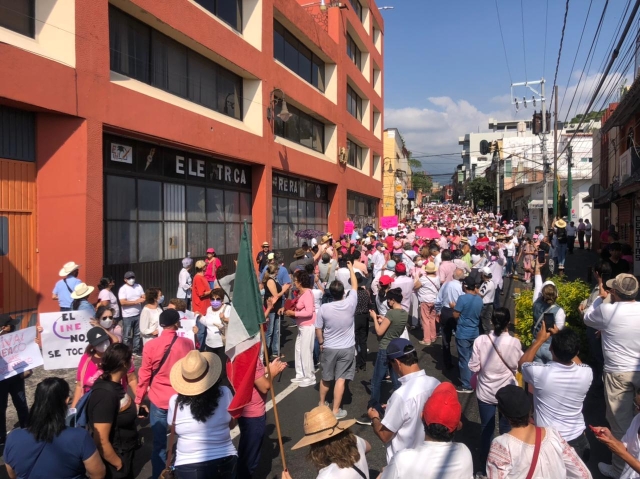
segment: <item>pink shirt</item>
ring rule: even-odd
[[[98,364],[99,364],[100,360],[93,356],[85,353],[82,356],[79,363],[76,378],[77,382],[82,382],[83,388],[83,393],[87,393],[91,388],[95,382],[103,373]],[[123,377],[121,383],[125,391],[127,391],[128,385],[127,377]],[[132,361],[131,367],[128,371],[127,374],[135,373],[135,366]]]
[[[514,376],[517,369],[518,363],[523,354],[520,341],[505,331],[497,338],[492,331],[490,335],[484,334],[475,339],[471,358],[469,362],[469,369],[473,372],[478,372],[478,378],[476,392],[477,397],[480,401],[490,404],[498,404],[495,395],[499,389],[510,384],[517,384]],[[508,368],[496,353],[491,341],[495,343],[496,347],[510,368]]]
[[[299,296],[295,308],[295,319],[298,326],[314,326],[316,321],[315,301],[311,290],[307,289],[303,294]]]
[[[251,400],[244,408],[242,413],[242,417],[252,418],[253,417],[261,417],[266,413],[265,404],[267,395],[260,392],[256,387],[254,382]],[[257,363],[254,381],[264,376],[265,376],[265,368],[259,357]]]
[[[215,256],[211,261],[204,260],[208,263],[207,264],[204,275],[208,282],[212,282],[216,280],[216,275],[214,269],[215,264],[215,270],[222,266],[221,260]]]
[[[454,272],[457,268],[456,264],[452,261],[442,261],[438,269],[438,274],[440,281],[441,285],[449,281],[453,280],[453,276]]]

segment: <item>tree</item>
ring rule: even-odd
[[[478,177],[469,182],[466,189],[469,193],[469,195],[476,205],[480,206],[487,205],[493,205],[496,197],[496,189],[495,185],[484,177]]]
[[[415,190],[420,190],[424,193],[430,193],[432,186],[433,182],[431,177],[427,175],[425,171],[413,171],[412,174],[412,188]]]

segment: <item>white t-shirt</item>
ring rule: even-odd
[[[120,318],[120,309],[116,297],[111,290],[107,289],[102,289],[99,293],[98,297],[99,301],[109,301],[110,305],[111,310],[112,308],[114,312],[114,318]]]
[[[389,430],[396,433],[386,447],[386,453],[387,463],[398,452],[408,448],[416,448],[424,442],[424,428],[422,420],[422,413],[424,405],[434,390],[441,382],[436,379],[427,375],[423,369],[399,378],[401,387],[394,392],[388,401],[385,416],[381,422]]]
[[[390,289],[396,288],[400,288],[402,291],[402,299],[401,304],[403,309],[408,312],[410,311],[411,299],[411,294],[413,293],[414,285],[414,281],[412,277],[405,275],[401,275],[396,277],[390,287]]]
[[[522,368],[523,379],[534,388],[534,420],[536,425],[554,427],[565,441],[570,441],[581,435],[585,428],[585,422],[582,411],[585,398],[593,379],[592,369],[588,365],[571,363],[570,367],[551,360],[548,364],[536,363],[523,363]]]
[[[604,360],[604,371],[610,373],[640,371],[640,304],[636,302],[620,302],[613,304],[602,304],[603,299],[599,297],[587,309],[584,314],[584,324],[601,331],[602,345]]]
[[[175,466],[193,464],[217,459],[238,454],[231,440],[229,425],[232,418],[227,409],[233,397],[231,391],[225,386],[220,386],[221,394],[218,400],[218,405],[213,413],[204,423],[196,421],[193,417],[189,405],[178,408],[176,415],[176,428],[177,441]],[[170,397],[167,415],[168,425],[171,425],[177,398],[177,394]]]
[[[333,463],[328,466],[319,470],[317,479],[362,479],[362,477],[353,467],[349,468],[341,468]],[[360,455],[360,459],[355,465],[358,469],[364,473],[367,479],[369,479],[369,469],[365,454],[366,448],[366,444],[365,440],[357,436],[356,435],[357,444],[357,448]]]
[[[640,460],[640,439],[638,431],[640,427],[640,413],[634,417],[634,419],[621,440],[626,447],[628,452],[637,459]],[[619,479],[639,479],[640,475],[636,472],[626,463],[625,466]]]
[[[438,442],[424,441],[422,445],[414,449],[405,449],[395,454],[383,472],[382,479],[411,479],[415,478],[434,479],[473,479],[473,461],[471,453],[467,446],[461,443],[449,442]]]
[[[483,304],[493,304],[495,295],[495,291],[496,287],[492,280],[487,281],[483,282],[480,288],[479,293],[483,300]]]
[[[423,275],[419,277],[420,282],[421,286],[417,291],[418,299],[421,304],[423,302],[428,303],[435,303],[438,293],[440,289],[440,282],[439,278],[436,273],[436,275]]]
[[[319,311],[320,307],[321,307],[322,303],[323,292],[321,290],[317,289],[312,289],[311,291],[313,295],[314,299],[315,311]]]
[[[340,268],[336,271],[335,275],[335,279],[338,280],[343,284],[345,292],[354,288],[349,284],[350,277],[350,273],[351,274],[348,268]]]
[[[207,333],[205,342],[208,347],[215,348],[224,346],[220,332],[220,330],[223,326],[221,315],[227,318],[229,313],[227,312],[228,306],[224,304],[219,310],[215,311],[210,307],[207,310],[207,314],[199,319],[200,322],[207,327]]]
[[[118,296],[120,300],[133,301],[139,300],[144,294],[142,286],[136,283],[132,286],[125,283],[119,288]],[[142,307],[142,304],[135,304],[137,305],[122,306],[122,318],[128,318],[140,315]]]

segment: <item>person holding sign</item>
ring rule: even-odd
[[[223,338],[224,334],[224,329],[229,320],[230,306],[223,304],[224,292],[221,288],[216,288],[211,293],[211,297],[210,306],[207,310],[206,315],[198,318],[198,322],[206,327],[204,339],[204,352],[210,352],[216,354],[220,359],[222,366],[223,364],[222,379],[226,378],[226,366],[227,355],[226,357]]]
[[[101,479],[105,477],[105,467],[90,434],[86,429],[65,427],[65,420],[68,410],[70,388],[65,379],[50,377],[39,383],[35,392],[34,402],[30,412],[29,423],[26,428],[14,430],[8,437],[4,455],[8,476],[13,479],[17,477],[49,477],[59,479],[86,477],[93,479]]]
[[[142,352],[142,344],[140,334],[139,323],[142,306],[145,302],[145,298],[144,291],[141,285],[137,284],[135,280],[135,272],[129,271],[124,274],[124,283],[120,288],[118,295],[122,308],[122,313],[124,333],[124,343],[132,347],[134,356],[139,356]]]

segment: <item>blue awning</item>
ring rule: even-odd
[[[408,190],[407,195],[408,193],[408,199],[412,199],[411,200],[415,199],[415,191],[413,190]]]

